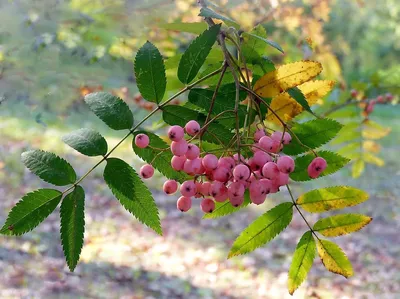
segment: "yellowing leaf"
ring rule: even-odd
[[[363,153],[363,158],[365,162],[372,164],[374,164],[380,167],[384,166],[385,163],[384,160],[376,156],[371,153]]]
[[[352,171],[352,177],[354,178],[358,178],[363,173],[365,166],[365,162],[364,160],[360,158],[353,163],[351,173]]]
[[[312,79],[318,75],[322,71],[322,67],[319,62],[311,61],[298,61],[300,62],[291,63],[283,65],[279,67],[275,70],[271,72],[267,73],[256,82],[254,89],[256,93],[263,97],[273,97],[291,88],[302,84]]]
[[[317,245],[317,250],[320,257],[325,267],[331,272],[342,275],[347,278],[352,276],[354,274],[352,266],[350,262],[344,253],[339,246],[332,242],[327,240],[318,240]]]
[[[381,145],[374,141],[370,140],[365,140],[363,143],[363,148],[366,152],[367,151],[374,153],[379,153],[381,149]]]
[[[377,123],[370,120],[369,120],[364,123],[365,128],[362,132],[362,136],[367,139],[380,139],[386,136],[390,133],[391,129],[391,128],[384,127]]]
[[[274,97],[271,102],[270,107],[278,116],[286,122],[301,113],[305,109],[286,92]],[[334,85],[334,81],[326,80],[316,80],[314,81],[306,82],[298,87],[304,95],[309,105],[310,106],[314,105],[319,99],[323,97],[331,91]],[[268,121],[278,124],[282,125],[277,116],[270,112],[269,111],[267,118]]]
[[[326,79],[333,79],[337,80],[341,79],[341,69],[340,64],[336,56],[334,55],[330,52],[325,52],[323,53],[322,53],[317,56],[317,60],[321,62],[322,65],[324,70],[321,76]]]
[[[316,231],[324,236],[329,237],[334,237],[355,232],[361,229],[372,221],[372,218],[361,214],[340,214],[342,215],[337,215],[321,219],[317,221],[314,225],[313,230]]]

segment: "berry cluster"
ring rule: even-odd
[[[251,202],[258,205],[263,203],[266,199],[267,195],[278,192],[280,187],[288,184],[289,176],[295,169],[295,162],[291,157],[278,154],[283,147],[291,142],[292,136],[287,132],[274,131],[271,135],[267,135],[264,129],[259,129],[254,133],[253,143],[247,146],[251,147],[253,154],[250,158],[246,159],[238,153],[228,156],[218,157],[211,153],[205,153],[201,155],[200,149],[195,143],[189,143],[201,133],[201,128],[198,122],[191,120],[183,128],[177,125],[171,126],[168,131],[168,136],[171,141],[170,149],[173,155],[171,162],[172,168],[177,171],[182,171],[194,178],[183,182],[180,187],[181,196],[177,202],[177,208],[183,212],[188,211],[192,205],[192,197],[202,198],[200,206],[205,213],[211,213],[215,208],[215,202],[224,202],[228,199],[233,206],[238,207],[243,203],[246,190],[248,190]],[[308,167],[308,173],[311,178],[317,178],[327,167],[326,161],[320,157],[316,157]],[[174,194],[178,189],[178,183],[173,180],[168,180],[163,184],[163,189],[166,194]],[[149,146],[149,137],[144,134],[138,134],[135,138],[135,144],[141,148]],[[140,169],[140,174],[146,180],[154,175],[154,170],[151,165],[147,164]],[[190,136],[190,140],[185,139],[185,133]]]

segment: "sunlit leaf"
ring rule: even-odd
[[[294,253],[288,275],[288,285],[289,293],[293,296],[294,291],[299,287],[306,278],[312,266],[316,253],[316,244],[311,231],[307,231],[301,238],[297,245],[296,249]]]
[[[363,123],[364,127],[362,131],[362,136],[367,139],[380,139],[386,136],[390,133],[391,129],[391,128],[384,127],[373,121],[369,120]]]
[[[96,131],[92,129],[82,128],[63,136],[62,140],[74,149],[83,154],[89,156],[93,156],[106,155],[108,146],[106,141],[102,135]]]
[[[362,159],[363,158],[365,162],[372,164],[374,164],[380,167],[384,166],[385,165],[385,161],[382,159],[378,157],[373,154],[368,152],[364,152],[362,155]]]
[[[363,172],[365,168],[365,161],[362,159],[360,154],[359,153],[359,157],[357,160],[356,159],[352,165],[352,170],[351,168],[352,176],[353,178],[357,178],[360,177]]]
[[[313,230],[316,231],[324,236],[329,237],[336,237],[341,235],[348,234],[355,232],[361,229],[372,221],[371,217],[360,214],[341,214],[321,219],[316,222],[313,227]]]
[[[354,274],[352,266],[350,262],[344,253],[338,245],[330,241],[326,240],[317,240],[317,247],[318,253],[325,267],[331,272],[342,275],[347,278],[352,276]]]
[[[368,193],[353,187],[345,186],[334,186],[310,191],[302,195],[297,199],[296,203],[300,206],[305,210],[312,213],[323,212],[332,210],[341,209],[348,207],[354,206],[361,203],[366,201],[369,197]]]
[[[228,258],[250,252],[272,240],[288,226],[292,219],[293,213],[293,204],[289,202],[285,202],[275,207],[259,217],[246,228],[237,238],[234,242],[228,256]]]

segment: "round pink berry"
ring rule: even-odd
[[[193,136],[199,133],[200,131],[200,126],[198,122],[194,120],[190,120],[185,126],[185,130],[189,135]]]
[[[207,182],[203,182],[201,187],[200,191],[204,196],[208,196],[212,195],[210,193],[212,184],[210,182],[206,181]]]
[[[262,151],[258,151],[254,154],[253,159],[254,163],[258,166],[257,170],[262,168],[267,162],[271,162],[272,160],[271,156],[268,154]]]
[[[257,142],[263,137],[265,136],[265,131],[263,129],[259,129],[255,132],[254,137],[254,141]]]
[[[168,131],[168,136],[171,141],[175,141],[176,142],[182,140],[184,136],[184,132],[183,128],[177,125],[173,125],[175,126],[171,126]]]
[[[181,185],[180,190],[180,191],[183,196],[190,197],[195,195],[196,193],[196,186],[194,182],[192,181],[186,181]]]
[[[267,136],[265,136],[261,138],[258,143],[260,147],[268,152],[272,152],[274,141],[271,137]]]
[[[262,185],[263,189],[265,192],[265,194],[269,194],[271,191],[272,185],[272,181],[268,179],[263,178],[265,179],[260,179],[260,184]]]
[[[208,155],[205,155],[202,161],[202,163],[205,169],[208,170],[213,170],[217,168],[218,164],[218,159],[215,155],[211,154],[206,154]]]
[[[201,189],[202,187],[202,183],[200,182],[195,182],[196,190],[196,192],[195,197],[198,198],[202,197]]]
[[[170,146],[171,152],[174,154],[172,155],[181,156],[185,155],[188,149],[188,145],[185,139],[182,139],[178,141],[173,141]]]
[[[146,164],[141,167],[140,172],[141,176],[145,179],[151,178],[154,174],[154,169],[150,164]]]
[[[286,131],[283,135],[283,132],[275,131],[271,136],[272,139],[276,141],[281,142],[281,140],[283,144],[288,144],[290,143],[292,139],[291,135],[287,132]]]
[[[227,192],[227,188],[226,187],[222,182],[214,181],[216,182],[213,182],[210,188],[210,194],[212,197],[216,197],[222,194]]]
[[[163,185],[163,191],[167,194],[169,195],[175,193],[177,191],[178,187],[178,183],[174,180],[167,180]]]
[[[254,204],[259,205],[265,202],[266,198],[266,195],[252,196],[250,194],[250,199]]]
[[[283,186],[288,184],[289,180],[289,174],[283,173],[284,172],[280,172],[279,175],[272,181],[275,183],[279,186]]]
[[[262,171],[262,175],[266,178],[272,180],[276,178],[279,174],[280,172],[278,167],[276,163],[272,162],[268,162],[263,166]]]
[[[193,144],[188,144],[188,148],[186,153],[185,155],[187,159],[192,160],[193,160],[199,157],[200,151],[199,147]]]
[[[200,205],[202,210],[202,211],[206,213],[210,213],[214,211],[215,207],[215,203],[212,199],[208,198],[203,198]]]
[[[190,175],[194,175],[195,172],[194,171],[192,160],[187,160],[184,162],[183,171],[186,173]]]
[[[229,195],[227,191],[227,189],[224,189],[226,190],[214,197],[215,201],[220,202],[224,202],[228,199]]]
[[[251,183],[249,188],[250,194],[250,198],[254,197],[258,197],[262,195],[262,194],[266,192],[262,192],[262,187],[263,187],[260,181],[256,180]]]
[[[237,153],[233,155],[233,158],[235,162],[242,162],[246,160],[244,158],[241,154],[240,157],[238,153]]]
[[[142,134],[137,134],[135,138],[135,145],[140,148],[146,148],[149,144],[149,137],[145,134],[144,134],[140,133]]]
[[[235,180],[239,181],[243,181],[247,180],[250,176],[250,170],[247,165],[240,164],[236,166],[233,171],[233,175],[235,179]]]
[[[308,173],[311,178],[316,178],[326,169],[327,165],[327,163],[325,159],[321,157],[317,157],[313,159],[313,161],[309,164],[308,169]]]
[[[230,197],[229,200],[232,205],[232,206],[237,207],[243,204],[244,200],[244,197],[242,196],[240,197]]]
[[[213,171],[213,176],[214,180],[221,182],[227,182],[230,178],[231,174],[229,169],[225,167],[219,167]]]
[[[184,168],[184,164],[186,160],[185,156],[173,156],[171,160],[171,165],[174,170],[179,171],[183,170]]]
[[[193,160],[191,160],[191,163],[194,174],[198,174],[199,175],[204,173],[204,169],[202,165],[202,158],[196,158]]]
[[[218,167],[223,167],[227,168],[231,170],[235,167],[235,162],[234,158],[230,157],[223,157],[219,159],[218,163]]]
[[[187,212],[191,208],[192,204],[192,201],[190,197],[182,196],[178,199],[177,204],[177,209],[183,212]]]
[[[240,182],[234,182],[229,185],[228,190],[229,198],[235,197],[243,197],[243,196],[245,192],[245,186]]]
[[[295,168],[295,163],[293,159],[291,157],[287,156],[283,156],[278,158],[277,165],[280,171],[284,173],[288,174],[293,172]]]

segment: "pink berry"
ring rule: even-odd
[[[141,134],[143,133],[136,135],[135,140],[135,145],[140,148],[146,148],[149,144],[149,137],[145,134]]]
[[[277,177],[272,181],[275,183],[279,186],[283,186],[288,184],[289,180],[289,175],[285,173],[281,172],[280,172],[278,176],[279,177]]]
[[[214,155],[212,154],[208,154],[203,158],[202,163],[203,165],[206,170],[213,170],[217,168],[218,164],[218,158]]]
[[[246,160],[244,158],[241,154],[240,157],[238,153],[237,153],[233,155],[233,158],[235,162],[242,162]]]
[[[250,185],[249,189],[250,193],[250,197],[257,197],[261,195],[266,192],[263,192],[263,187],[259,180],[254,180]]]
[[[356,89],[352,89],[350,93],[352,98],[356,98],[358,94],[358,91]]]
[[[254,141],[257,142],[264,136],[265,136],[265,131],[262,129],[260,129],[256,131],[254,135]]]
[[[212,183],[211,187],[210,188],[210,195],[213,197],[217,197],[217,196],[222,194],[228,191],[225,185],[221,182],[215,181],[217,182]]]
[[[272,182],[271,186],[270,191],[271,194],[276,193],[280,191],[279,187],[281,186],[279,185],[278,185],[276,181],[270,181]]]
[[[215,201],[220,202],[224,202],[228,199],[229,195],[227,191],[227,190],[226,188],[223,192],[214,197]]]
[[[259,151],[254,154],[253,159],[254,163],[258,166],[258,169],[262,169],[263,166],[268,162],[272,161],[272,159],[270,155],[262,151]]]
[[[386,93],[386,95],[385,96],[387,101],[391,101],[395,98],[394,97],[392,93]]]
[[[211,183],[207,181],[208,182],[204,182],[201,187],[200,191],[204,196],[208,196],[212,195],[210,193],[212,184]]]
[[[262,173],[265,178],[272,180],[276,178],[279,174],[280,172],[278,167],[276,163],[272,162],[268,162],[263,166],[262,171]]]
[[[272,146],[271,148],[271,152],[274,153],[278,153],[281,149],[282,151],[283,145],[279,142],[281,141],[273,140]]]
[[[191,163],[194,174],[198,174],[199,175],[204,173],[204,169],[202,165],[202,160],[201,158],[197,158],[193,160],[191,160]]]
[[[232,205],[232,206],[237,207],[243,204],[244,200],[244,197],[242,196],[240,197],[230,197],[229,200]]]
[[[272,185],[272,181],[268,179],[260,179],[260,183],[265,191],[265,194],[269,194],[271,191]]]
[[[253,196],[253,198],[251,195],[250,199],[252,202],[253,203],[257,205],[259,205],[265,202],[266,198],[266,195],[261,195],[257,196]]]
[[[183,128],[177,125],[173,125],[175,126],[171,126],[168,131],[168,136],[171,141],[173,141],[177,142],[183,139],[184,135],[184,131]]]
[[[275,131],[271,136],[272,139],[276,141],[281,142],[281,140],[283,144],[288,144],[290,143],[292,139],[291,135],[287,132],[283,133],[278,131]]]
[[[233,171],[233,175],[235,179],[235,180],[240,181],[246,181],[250,176],[250,170],[246,165],[240,164],[236,166]]]
[[[185,155],[187,159],[192,160],[193,160],[199,157],[200,151],[200,150],[196,145],[192,144],[188,144],[188,148],[186,153]]]
[[[385,101],[385,97],[383,95],[379,95],[376,99],[377,102],[380,103],[384,103]]]
[[[245,189],[244,185],[240,182],[234,182],[229,185],[228,190],[229,198],[243,197],[244,193],[245,193]]]
[[[200,182],[195,182],[196,190],[196,192],[195,197],[198,198],[202,197],[201,189],[202,187],[202,183]]]
[[[192,201],[190,197],[182,196],[178,199],[177,204],[177,209],[183,212],[188,212],[186,211],[190,210],[192,203]]]
[[[368,103],[365,109],[365,112],[368,114],[372,113],[374,109],[374,108],[376,102],[374,101],[372,101]]]
[[[201,206],[202,211],[206,213],[210,213],[214,211],[215,207],[215,203],[212,199],[208,198],[204,198],[201,202],[200,206]]]
[[[230,174],[230,170],[227,168],[223,167],[219,167],[213,171],[213,176],[214,180],[221,182],[227,182],[229,179],[231,175]]]
[[[295,168],[295,163],[293,159],[291,157],[287,156],[283,156],[278,158],[277,165],[280,171],[284,173],[288,174],[293,172]]]
[[[150,164],[146,164],[141,167],[140,172],[141,176],[145,179],[151,178],[154,174],[154,169]]]
[[[185,155],[188,149],[188,145],[185,139],[181,139],[180,141],[173,141],[170,146],[171,152],[174,154],[172,155],[181,156]]]
[[[259,144],[260,147],[268,152],[272,152],[273,147],[274,143],[274,141],[271,137],[267,136],[265,136],[260,139],[258,144]]]
[[[233,158],[229,157],[222,157],[224,158],[220,158],[218,162],[218,167],[225,167],[231,170],[235,167],[235,160]]]
[[[190,120],[185,126],[185,130],[189,135],[193,136],[200,132],[200,126],[198,122],[193,120]]]
[[[308,167],[308,173],[311,178],[315,178],[319,176],[326,168],[327,167],[327,163],[325,159],[321,157],[315,157]]]
[[[183,196],[190,197],[195,195],[196,193],[196,186],[194,182],[192,181],[186,181],[181,185],[180,190],[180,191]]]
[[[194,171],[192,160],[185,160],[184,164],[183,169],[184,172],[190,175],[194,175],[195,172]]]
[[[169,195],[175,193],[177,191],[178,187],[178,183],[174,180],[167,180],[163,185],[163,191],[167,194]]]
[[[186,160],[185,156],[173,156],[171,160],[171,165],[174,170],[179,171],[183,170],[184,168],[184,164]]]

